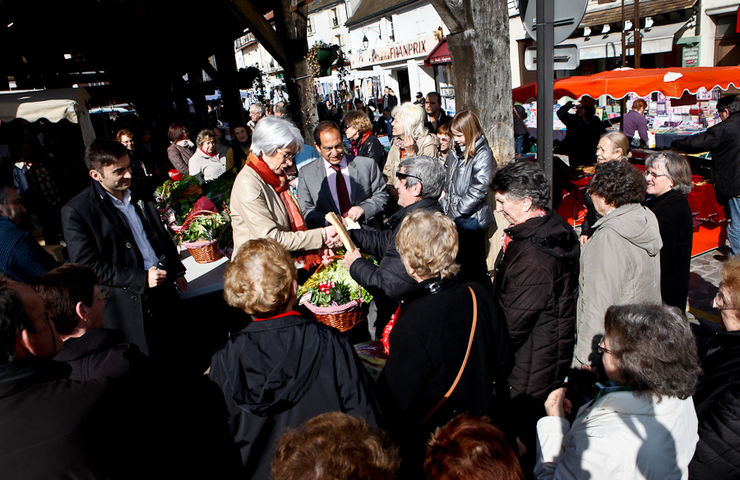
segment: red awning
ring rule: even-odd
[[[428,56],[424,60],[424,65],[428,67],[434,65],[438,64],[451,63],[451,56],[450,56],[446,39],[444,39],[439,42]]]
[[[726,91],[730,85],[740,88],[740,67],[705,67],[642,69],[618,69],[585,76],[576,76],[558,79],[554,83],[554,100],[565,96],[576,99],[586,95],[596,99],[603,95],[618,99],[632,93],[645,98],[653,92],[662,92],[666,97],[679,98],[686,91],[694,95],[701,86],[709,90],[717,86]],[[512,90],[513,101],[526,102],[536,97],[536,84],[532,82]]]

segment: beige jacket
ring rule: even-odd
[[[230,205],[234,240],[234,255],[239,247],[248,240],[260,238],[273,238],[290,252],[317,249],[322,246],[322,238],[320,229],[292,232],[288,214],[277,192],[269,185],[265,183],[257,173],[251,167],[245,167],[238,174],[232,189]]]
[[[417,151],[416,156],[429,156],[436,159],[439,155],[439,141],[436,134],[428,133],[416,141]],[[394,142],[390,150],[383,170],[383,174],[388,185],[395,185],[395,174],[402,159],[400,157],[400,149]]]

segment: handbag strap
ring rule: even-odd
[[[422,421],[422,424],[426,423],[438,410],[446,400],[450,397],[457,385],[462,375],[470,354],[477,323],[477,299],[472,287],[468,286],[472,297],[473,305],[473,317],[470,335],[466,353],[459,371],[453,383],[449,389],[441,399],[425,417]]]

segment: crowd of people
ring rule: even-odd
[[[250,105],[248,123],[232,126],[228,143],[221,129],[203,128],[192,142],[183,123],[171,124],[165,164],[139,153],[131,130],[121,130],[114,140],[95,140],[84,154],[90,184],[60,207],[66,258],[52,259],[21,226],[25,210],[12,175],[0,176],[0,408],[5,434],[0,440],[0,470],[5,478],[130,478],[151,477],[288,479],[641,478],[733,478],[740,475],[740,355],[740,256],[725,261],[714,306],[721,313],[722,328],[686,319],[693,221],[686,197],[692,186],[689,162],[673,150],[652,153],[641,170],[630,162],[630,142],[623,133],[611,132],[578,147],[575,164],[597,163],[585,196],[588,216],[579,232],[550,207],[554,191],[540,164],[520,158],[498,165],[476,113],[464,110],[451,117],[440,109],[440,95],[433,91],[418,103],[404,102],[391,108],[389,152],[379,142],[377,124],[360,105],[337,121],[321,120],[310,143],[285,115],[286,106]],[[187,357],[208,323],[224,319],[193,319],[177,293],[188,291],[183,262],[152,201],[152,184],[166,168],[207,182],[224,175],[236,175],[229,202],[235,248],[224,273],[223,300],[235,317],[245,319],[212,354],[208,368],[199,368]],[[343,243],[341,232],[324,218],[331,212],[342,218],[356,247],[340,259],[349,274],[375,297],[366,320],[346,334],[318,322],[299,304],[298,286]],[[352,347],[358,340],[380,344],[384,367],[375,379]],[[493,231],[501,232],[501,246],[491,272],[485,262]],[[580,105],[578,115],[563,121],[588,122],[588,105]],[[739,101],[719,103],[732,122]],[[693,142],[730,156],[725,144]]]

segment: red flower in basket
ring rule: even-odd
[[[172,169],[168,171],[168,173],[169,177],[174,181],[178,181],[182,180],[183,174],[176,170],[177,169]]]
[[[316,288],[323,293],[328,295],[329,294],[332,287],[334,287],[334,282],[326,282],[322,283]]]

